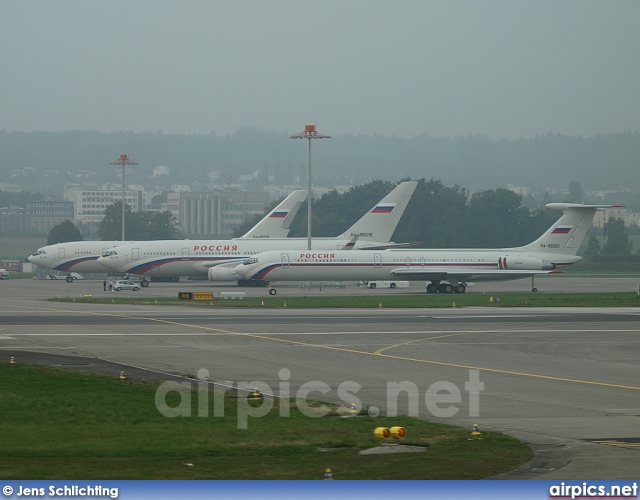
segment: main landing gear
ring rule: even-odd
[[[461,294],[465,293],[466,289],[466,285],[462,283],[453,284],[447,283],[443,283],[434,281],[427,284],[426,289],[427,293],[444,293],[448,294],[453,293]]]

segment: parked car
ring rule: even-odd
[[[58,273],[50,272],[47,277],[48,279],[57,280],[65,280],[68,282],[74,282],[72,281],[83,279],[83,277],[80,273],[72,272],[67,274],[63,273]]]
[[[139,284],[133,282],[128,280],[118,280],[114,285],[114,290],[118,291],[125,290],[129,290],[138,291],[139,289]]]
[[[4,269],[0,269],[0,280],[8,280],[9,278],[9,272]]]

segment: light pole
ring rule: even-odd
[[[308,222],[307,226],[308,236],[308,250],[311,250],[311,240],[312,234],[311,229],[312,225],[311,221],[312,217],[311,208],[312,189],[311,166],[311,139],[327,139],[332,137],[321,134],[316,130],[315,125],[305,125],[305,130],[298,134],[289,137],[293,139],[308,139],[308,192],[307,196],[308,202]]]
[[[111,165],[122,165],[122,218],[121,227],[122,231],[121,236],[121,241],[124,242],[125,240],[125,165],[138,165],[138,163],[130,160],[126,154],[121,154],[118,160],[108,163]]]

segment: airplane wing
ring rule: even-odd
[[[506,280],[522,278],[540,274],[547,274],[560,273],[563,271],[555,270],[519,270],[497,269],[458,269],[451,267],[445,267],[441,268],[425,268],[421,269],[409,268],[400,268],[392,270],[391,274],[398,277],[413,280],[447,280],[454,278],[459,282],[476,281]]]
[[[417,242],[397,243],[393,243],[391,242],[386,244],[380,245],[364,245],[357,248],[360,250],[381,250],[392,249],[407,248],[419,245],[423,245],[425,242]]]
[[[227,257],[215,260],[203,261],[199,261],[193,264],[193,269],[196,273],[201,274],[206,274],[210,268],[221,266],[222,267],[235,267],[240,263],[247,259],[247,256],[239,256],[231,259]]]

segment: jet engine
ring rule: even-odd
[[[235,281],[242,277],[235,272],[234,267],[221,266],[215,266],[208,269],[208,281]]]
[[[555,264],[549,261],[530,257],[523,257],[515,255],[502,257],[498,260],[500,269],[519,270],[551,270],[556,268]]]

